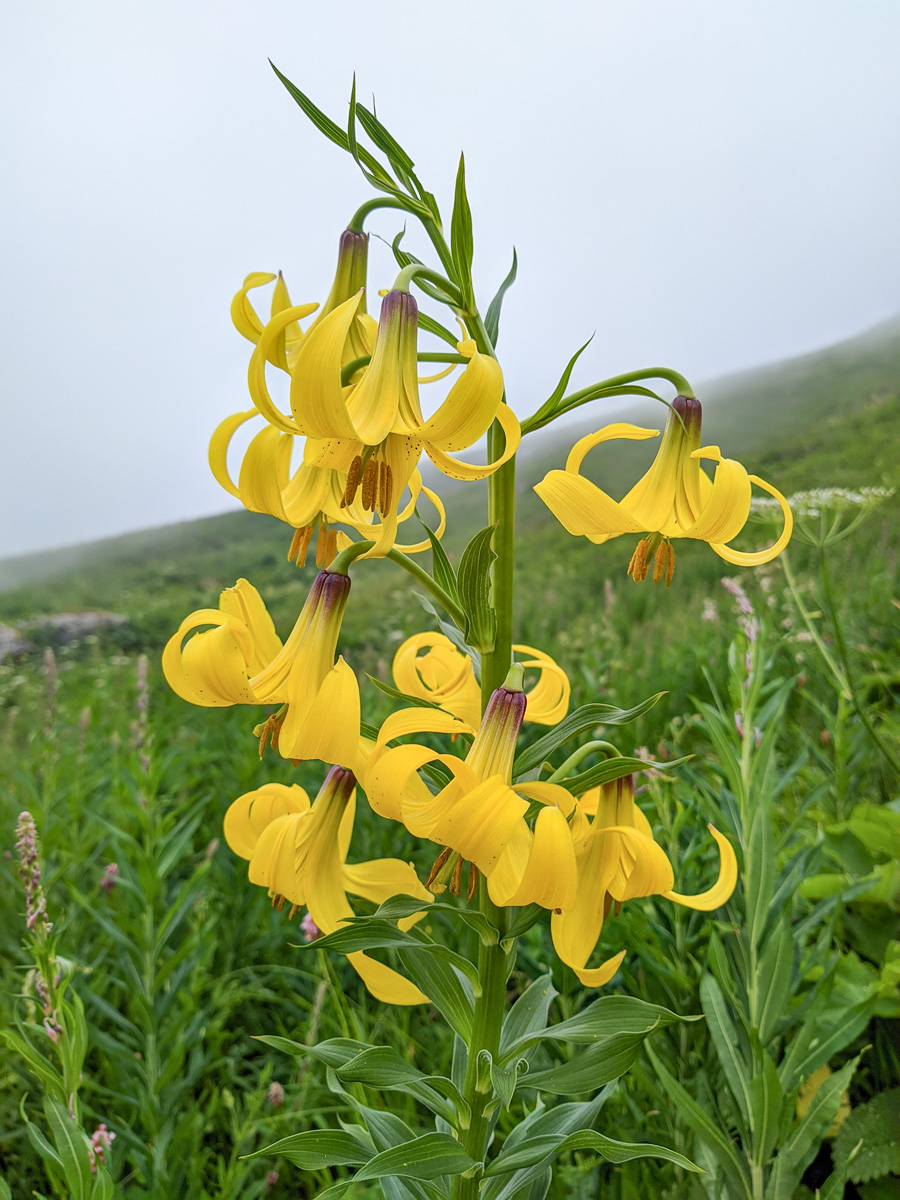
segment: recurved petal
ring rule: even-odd
[[[470,481],[486,478],[492,474],[516,453],[521,439],[521,429],[518,421],[510,408],[505,404],[500,404],[496,412],[496,419],[503,430],[505,437],[505,447],[502,455],[494,462],[484,465],[470,464],[457,459],[447,454],[432,442],[425,441],[425,451],[436,467],[449,477],[465,481]]]
[[[272,619],[258,590],[246,578],[240,578],[233,588],[225,589],[220,595],[219,605],[222,612],[233,616],[248,629],[250,637],[250,652],[247,656],[249,670],[251,675],[263,670],[282,649],[282,643],[276,632]]]
[[[248,297],[248,291],[269,283],[276,278],[275,273],[253,272],[247,275],[241,288],[235,295],[231,304],[231,316],[234,326],[241,335],[254,344],[258,342],[263,326]]]
[[[308,466],[304,461],[292,475],[281,496],[285,518],[296,529],[310,524],[324,508],[331,491],[331,469],[322,467]]]
[[[471,726],[447,713],[436,710],[421,708],[402,709],[388,717],[382,725],[377,740],[377,746],[383,746],[394,739],[414,733],[422,733],[429,732],[455,734],[474,734],[474,730]]]
[[[438,515],[438,527],[433,531],[435,537],[440,540],[445,532],[447,521],[445,508],[441,499],[434,491],[421,484],[421,492],[430,500]],[[427,538],[411,544],[395,542],[395,548],[403,553],[410,554],[423,552],[431,548],[431,541]],[[415,477],[420,474],[416,470]],[[422,478],[419,476],[419,484]],[[401,521],[403,518],[398,516]]]
[[[599,988],[609,982],[617,972],[627,952],[623,950],[607,960],[597,968],[589,969],[572,968],[581,983],[586,987]]]
[[[565,717],[569,706],[571,688],[567,675],[551,657],[538,649],[518,643],[512,647],[518,655],[528,655],[521,663],[526,668],[538,669],[540,674],[537,684],[527,691],[527,704],[525,720],[532,723],[555,725]]]
[[[363,980],[368,990],[375,998],[388,1005],[408,1005],[429,1003],[428,998],[411,982],[392,969],[372,958],[363,952],[355,952],[347,955],[348,960]]]
[[[569,533],[575,536],[585,536],[598,543],[625,533],[642,533],[644,529],[626,509],[587,479],[577,473],[556,469],[549,472],[533,489]]]
[[[717,463],[711,491],[696,522],[683,531],[681,536],[717,543],[726,543],[737,536],[746,523],[750,513],[751,485],[746,471],[737,460],[723,459],[718,447],[710,446],[694,452],[692,458],[711,459]]]
[[[288,521],[282,499],[282,493],[289,480],[293,436],[283,433],[270,425],[254,436],[248,447],[241,466],[238,483],[240,499],[248,510],[271,515],[283,521]]]
[[[621,901],[664,893],[670,888],[674,878],[671,865],[662,848],[652,839],[631,826],[621,825],[595,829],[590,836],[608,843],[610,853],[616,857],[618,869],[606,888],[615,900]]]
[[[344,885],[347,892],[379,904],[398,894],[430,902],[432,897],[419,880],[413,865],[394,858],[344,865]]]
[[[488,887],[492,900],[502,906],[519,906],[535,903],[552,910],[565,910],[574,906],[577,889],[577,866],[571,834],[563,812],[553,805],[542,809],[537,818],[527,856],[519,871],[514,869],[506,875],[513,875],[512,888],[509,879],[498,881],[499,867],[489,876]]]
[[[360,720],[360,703],[358,685],[355,675],[342,657],[326,675],[310,704],[307,696],[298,694],[294,689],[299,686],[293,673],[288,680],[287,690],[288,712],[279,735],[278,749],[282,757],[301,760],[312,759],[344,767],[356,771],[358,764]]]
[[[221,625],[227,622],[228,617],[217,609],[205,609],[196,611],[183,620],[175,634],[168,640],[162,655],[162,666],[167,683],[179,697],[190,703],[206,706],[225,706],[230,702],[219,700],[203,700],[185,678],[182,663],[182,645],[185,635],[192,630],[204,625]]]
[[[793,518],[791,510],[784,496],[776,489],[758,476],[750,475],[749,480],[770,494],[779,502],[784,518],[784,526],[781,534],[774,544],[764,550],[756,552],[741,552],[719,543],[710,543],[713,551],[726,561],[735,565],[751,567],[761,565],[772,560],[785,549],[792,535],[793,527]]]
[[[568,818],[574,811],[576,802],[570,793],[564,788],[559,785],[543,781],[532,781],[530,782],[518,782],[513,785],[516,792],[531,799],[536,800],[545,805],[556,807]]]
[[[469,340],[458,345],[460,353],[470,358],[467,366],[435,413],[424,425],[421,431],[422,439],[440,451],[456,451],[467,448],[479,440],[487,430],[495,417],[502,399],[504,386],[501,368],[494,358],[479,353],[473,341]]]
[[[205,706],[226,706],[238,703],[254,703],[250,688],[247,662],[244,650],[236,634],[240,628],[235,624],[222,624],[217,628],[196,634],[184,644],[181,654],[181,663],[187,687],[198,697],[193,702]]]
[[[441,799],[447,794],[447,800],[440,806],[436,803],[430,806],[430,820],[418,824],[412,818],[412,804],[404,804],[405,822],[410,831],[458,851],[466,861],[473,862],[484,875],[490,876],[502,852],[527,810],[527,804],[497,775],[470,789],[460,786],[459,779],[439,794]]]
[[[670,891],[663,893],[666,898],[686,907],[702,911],[711,911],[725,904],[732,894],[736,885],[738,872],[737,862],[734,850],[729,840],[710,824],[708,828],[719,846],[720,856],[720,871],[718,881],[707,891],[693,896],[685,895]]]
[[[575,903],[569,910],[551,916],[551,931],[553,943],[559,957],[573,969],[580,970],[584,968],[599,939],[602,930],[608,887],[617,869],[617,859],[608,843],[588,836],[576,848],[577,878],[578,882]]]
[[[584,458],[589,451],[597,445],[610,440],[646,440],[660,435],[657,430],[641,427],[628,423],[612,423],[595,432],[582,437],[573,446],[568,455],[565,468],[567,472],[575,473],[579,471]]]
[[[416,744],[409,744],[382,752],[373,744],[363,769],[361,779],[371,807],[381,816],[400,822],[404,822],[403,805],[404,797],[415,774],[421,767],[441,757],[438,752]],[[431,794],[424,788],[424,794],[420,794],[420,800],[426,804],[431,798]]]
[[[342,359],[345,340],[362,296],[362,291],[343,303],[316,323],[303,341],[293,368],[290,395],[292,412],[297,425],[307,435],[314,438],[344,438],[360,440],[348,414],[341,382]]]
[[[285,785],[277,783],[268,783],[241,796],[230,805],[224,819],[224,834],[227,844],[234,853],[249,861],[252,857],[262,831],[276,818],[292,813],[299,814],[309,810],[310,802],[307,793],[298,785]]]
[[[231,415],[221,422],[214,432],[209,444],[208,459],[212,474],[223,489],[236,498],[240,498],[238,487],[231,478],[227,464],[227,455],[230,442],[235,433],[246,421],[260,415],[259,410],[255,408]]]
[[[302,847],[304,830],[302,824],[310,819],[309,813],[290,813],[277,817],[264,827],[259,836],[252,854],[248,871],[250,881],[267,889],[272,896],[281,895],[293,905],[303,905],[306,901],[306,891],[302,872],[298,870],[298,842]]]

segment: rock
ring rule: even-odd
[[[0,623],[0,662],[9,657],[32,651],[35,647],[15,629],[8,625]]]
[[[128,618],[120,614],[101,611],[90,611],[86,612],[54,614],[31,619],[20,623],[19,629],[23,631],[33,631],[42,641],[60,645],[68,645],[105,630],[124,627],[129,624]]]

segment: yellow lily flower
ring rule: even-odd
[[[186,617],[163,651],[162,664],[167,683],[184,700],[201,706],[222,707],[237,704],[281,704],[285,709],[261,726],[261,751],[269,734],[281,756],[295,760],[312,759],[353,767],[359,754],[360,705],[357,679],[342,657],[335,663],[336,646],[350,585],[349,577],[322,570],[317,576],[291,634],[283,646],[258,591],[244,579],[221,594],[219,608],[199,610]],[[214,627],[183,641],[189,632],[210,625]]]
[[[338,552],[350,544],[350,537],[336,526],[345,525],[369,540],[381,537],[380,523],[357,502],[345,503],[348,474],[331,466],[317,466],[305,461],[291,474],[291,458],[295,437],[268,425],[253,437],[245,453],[236,484],[230,474],[227,461],[229,446],[236,431],[248,421],[260,415],[256,408],[228,416],[215,430],[209,445],[209,466],[218,483],[249,510],[274,516],[295,529],[287,559],[303,567],[311,542],[316,539],[316,565],[320,568],[328,566]],[[425,495],[435,507],[439,518],[436,536],[441,537],[446,529],[446,514],[440,498],[422,483],[421,474],[415,469],[408,483],[409,499],[396,515],[398,525],[413,517],[420,495]],[[426,538],[411,544],[396,543],[398,550],[414,554],[430,548],[431,542]],[[326,444],[319,442],[308,451],[311,459],[326,453]]]
[[[645,579],[652,565],[654,581],[670,584],[674,570],[672,539],[687,538],[706,541],[717,555],[736,566],[756,566],[774,559],[787,545],[793,529],[793,517],[783,494],[756,475],[749,475],[739,461],[723,458],[718,446],[700,446],[701,409],[698,401],[680,396],[673,403],[658,454],[650,468],[619,503],[578,473],[588,451],[599,443],[615,439],[642,440],[659,435],[657,431],[625,423],[613,423],[577,441],[570,453],[564,470],[551,470],[534,489],[568,532],[599,544],[627,533],[642,535],[627,571],[636,581]],[[775,543],[763,551],[745,554],[727,545],[742,531],[750,515],[751,484],[755,484],[778,500],[784,516],[784,529]],[[713,460],[717,465],[712,481],[700,468],[699,459]]]
[[[537,902],[553,908],[574,904],[575,863],[573,845],[565,817],[575,806],[569,793],[554,784],[536,782],[510,784],[516,740],[525,713],[526,697],[514,684],[495,690],[465,760],[412,743],[388,749],[391,740],[414,732],[475,733],[473,727],[449,714],[430,709],[405,709],[386,718],[365,768],[363,782],[372,808],[382,816],[401,822],[415,836],[428,838],[458,855],[457,866],[470,861],[487,879],[493,901],[503,905]],[[436,795],[410,787],[422,766],[441,762],[452,778]],[[529,799],[543,804],[533,834],[525,819]],[[521,666],[510,672],[521,678]],[[448,860],[445,852],[436,866]],[[470,892],[475,878],[470,875]]]
[[[373,356],[358,382],[344,387],[341,381],[345,342],[360,299],[354,296],[321,320],[305,339],[291,373],[290,417],[274,405],[266,385],[265,368],[270,349],[289,320],[289,313],[280,313],[269,322],[252,356],[249,377],[250,393],[257,408],[276,430],[308,436],[306,464],[335,467],[349,474],[343,502],[350,505],[361,488],[363,508],[381,517],[381,533],[368,556],[384,556],[394,544],[398,504],[423,451],[446,476],[466,480],[486,478],[515,453],[521,436],[519,423],[503,400],[503,376],[497,361],[480,353],[471,339],[458,343],[458,350],[469,362],[434,415],[425,421],[419,403],[416,351],[417,307],[409,293],[393,291],[384,298]],[[496,462],[482,466],[462,462],[447,453],[473,445],[496,419],[501,423],[506,441],[504,453]]]
[[[472,659],[456,647],[448,637],[438,632],[424,632],[412,636],[402,643],[394,656],[392,670],[395,686],[407,695],[430,701],[474,728],[481,722],[481,690],[474,673]],[[526,722],[555,726],[569,711],[570,683],[565,673],[551,657],[538,649],[522,644],[514,644],[513,649],[517,654],[529,656],[520,663],[524,668],[540,670],[539,680],[527,695]]]
[[[316,302],[293,306],[282,273],[253,272],[246,277],[242,286],[232,300],[231,311],[232,322],[239,333],[255,345],[259,343],[264,327],[249,298],[249,291],[275,281],[271,304],[271,318],[290,312],[279,334],[268,346],[266,352],[269,363],[290,373],[305,338],[319,322],[347,299],[357,295],[366,285],[368,235],[345,229],[340,238],[337,267],[330,292],[316,319],[306,332],[298,322],[320,308]],[[366,313],[364,299],[359,302],[356,318],[348,330],[347,342],[344,348],[346,363],[370,353],[375,340],[376,322]]]
[[[225,817],[224,832],[227,843],[237,855],[249,861],[249,880],[266,889],[279,912],[286,902],[291,904],[291,915],[305,905],[316,926],[326,935],[342,927],[353,914],[347,893],[378,903],[401,893],[428,902],[432,896],[420,883],[412,865],[393,858],[348,865],[346,861],[355,817],[355,778],[352,772],[333,766],[312,804],[302,787],[270,784],[242,796],[231,805]],[[427,1003],[427,997],[406,978],[361,951],[346,956],[375,998],[389,1004]],[[405,930],[419,918],[419,914],[398,923]]]
[[[558,956],[571,967],[584,986],[599,987],[612,979],[626,953],[622,951],[594,969],[586,965],[601,935],[603,923],[612,905],[637,897],[660,895],[678,904],[703,911],[711,911],[728,901],[737,882],[737,862],[731,843],[710,824],[709,828],[721,851],[719,880],[708,891],[694,896],[683,895],[672,890],[674,879],[672,867],[662,848],[655,842],[648,820],[634,802],[632,777],[628,776],[584,794],[578,803],[571,826],[577,870],[577,888],[574,904],[566,911],[555,911],[551,918],[552,939]]]

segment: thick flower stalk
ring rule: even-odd
[[[638,582],[652,571],[654,581],[671,583],[675,560],[672,540],[683,538],[706,541],[720,557],[737,566],[757,566],[772,560],[786,547],[793,529],[791,510],[779,491],[756,475],[750,475],[737,460],[723,458],[717,446],[701,447],[701,406],[696,399],[680,396],[674,401],[656,458],[650,468],[619,503],[579,473],[585,456],[595,445],[612,440],[641,440],[658,436],[658,431],[624,423],[611,424],[579,440],[569,453],[564,470],[552,470],[533,488],[568,532],[599,544],[628,533],[641,535],[627,571]],[[728,545],[745,527],[750,514],[752,483],[778,500],[785,521],[781,535],[768,549],[750,553],[739,551]],[[712,481],[700,468],[701,458],[718,464]]]
[[[395,686],[407,695],[432,703],[471,726],[476,727],[481,721],[481,689],[475,675],[472,658],[457,648],[447,636],[438,632],[423,632],[406,639],[396,651],[392,665]],[[516,654],[525,656],[520,663],[525,669],[539,671],[538,679],[530,691],[526,691],[527,703],[524,718],[526,722],[553,726],[564,718],[568,711],[571,689],[567,675],[549,655],[533,647],[516,643],[512,648]]]
[[[334,658],[350,584],[349,576],[322,570],[317,576],[291,633],[283,646],[275,631],[274,624],[257,590],[245,579],[221,593],[219,609],[201,609],[189,615],[166,645],[161,662],[168,684],[184,701],[207,707],[223,707],[239,704],[276,704],[283,707],[261,727],[261,751],[269,735],[282,757],[299,760],[314,759],[345,766],[355,766],[359,752],[360,707],[357,679],[343,658]]]
[[[481,353],[472,339],[459,342],[458,351],[468,362],[463,372],[433,416],[426,421],[419,402],[417,366],[417,305],[407,291],[393,290],[384,298],[374,351],[359,380],[346,386],[342,381],[344,346],[361,297],[352,297],[312,328],[301,348],[291,374],[290,417],[280,411],[270,397],[264,376],[269,349],[287,324],[287,314],[278,314],[266,327],[252,356],[249,376],[251,396],[262,415],[279,431],[307,436],[304,463],[348,473],[343,505],[353,505],[359,491],[363,509],[378,515],[382,527],[369,556],[382,557],[394,546],[400,501],[409,484],[423,451],[446,476],[463,480],[486,479],[515,453],[521,436],[518,421],[503,403],[503,377],[496,359]],[[496,418],[502,424],[507,446],[501,458],[485,467],[466,463],[449,454],[472,445],[481,438]]]
[[[578,874],[574,903],[566,910],[552,913],[551,922],[552,941],[559,957],[571,967],[584,986],[599,987],[611,980],[624,956],[623,950],[597,967],[588,969],[587,963],[601,936],[603,924],[611,908],[634,898],[659,895],[678,904],[703,911],[713,911],[730,898],[737,881],[737,860],[729,840],[712,826],[708,826],[720,851],[720,869],[718,881],[707,891],[690,897],[673,891],[674,871],[664,851],[655,841],[647,818],[635,803],[631,775],[587,792],[578,802],[570,825]]]
[[[355,778],[352,772],[333,766],[312,803],[303,787],[269,783],[240,797],[228,808],[224,825],[225,838],[232,851],[249,862],[248,874],[251,882],[265,888],[279,912],[286,903],[291,906],[290,915],[304,906],[316,928],[323,934],[336,932],[354,913],[347,898],[349,894],[377,903],[399,894],[430,902],[431,895],[420,883],[412,865],[396,859],[382,859],[354,864],[346,864],[355,816]],[[386,1003],[407,1005],[428,1002],[423,993],[400,974],[360,951],[346,956],[374,996]],[[409,928],[415,917],[401,921],[401,928]]]

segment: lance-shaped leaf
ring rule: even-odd
[[[467,1043],[471,1035],[474,1010],[473,1002],[450,963],[434,955],[400,950],[399,957],[405,973],[429,998],[431,1002],[445,1017],[453,1030]]]
[[[463,1149],[459,1142],[447,1134],[429,1133],[408,1142],[383,1151],[369,1160],[352,1178],[338,1183],[319,1193],[317,1200],[342,1195],[352,1183],[394,1176],[419,1180],[433,1180],[442,1175],[460,1175],[477,1164]]]
[[[487,332],[493,346],[497,346],[499,334],[499,323],[502,305],[506,292],[515,280],[517,272],[517,255],[514,247],[511,268],[489,305],[484,322]]]
[[[372,916],[389,920],[399,920],[424,910],[429,914],[442,913],[461,921],[477,932],[485,945],[496,945],[498,940],[498,931],[481,912],[475,909],[467,909],[441,902],[428,902],[402,895],[398,895],[383,902]],[[360,923],[372,918],[367,917],[358,917],[352,919]]]
[[[520,1081],[520,1085],[559,1095],[573,1096],[592,1091],[618,1078],[627,1071],[634,1061],[647,1034],[652,1031],[648,1030],[638,1033],[619,1033],[591,1046],[570,1061],[554,1068],[529,1074]]]
[[[60,1102],[50,1097],[44,1097],[44,1111],[72,1200],[87,1200],[93,1188],[90,1156],[85,1135]]]
[[[252,1153],[242,1156],[248,1159],[263,1156],[283,1157],[307,1172],[340,1165],[360,1166],[368,1162],[373,1156],[373,1147],[358,1136],[345,1131],[329,1130],[312,1130],[290,1135]]]
[[[435,581],[450,598],[458,604],[460,600],[456,575],[440,541],[433,532],[425,523],[420,521],[424,528],[431,544],[432,552],[432,575]]]
[[[453,1126],[457,1125],[461,1116],[469,1114],[469,1107],[450,1079],[442,1076],[427,1076],[416,1068],[391,1047],[373,1047],[363,1052],[335,1071],[341,1082],[356,1082],[382,1090],[398,1090],[414,1097]]]
[[[692,1172],[700,1173],[702,1169],[682,1155],[671,1149],[653,1144],[621,1142],[607,1137],[593,1130],[581,1130],[567,1136],[545,1134],[528,1141],[527,1145],[500,1154],[485,1170],[485,1177],[507,1173],[514,1170],[549,1161],[563,1153],[578,1150],[591,1150],[610,1162],[620,1163],[638,1158],[651,1157],[662,1158]]]
[[[467,976],[476,987],[479,981],[477,968],[465,957],[415,931],[402,931],[392,921],[370,918],[365,920],[349,922],[338,930],[298,948],[303,949],[330,950],[345,954],[374,949],[394,948],[414,952],[419,951],[430,954],[448,963]]]
[[[495,526],[490,526],[478,532],[467,545],[461,556],[458,573],[459,599],[467,620],[467,627],[464,632],[465,640],[480,652],[491,652],[496,638],[496,614],[491,601],[492,592],[491,567],[497,556],[490,545]]]
[[[369,1044],[348,1038],[329,1039],[313,1045],[308,1045],[277,1035],[258,1035],[254,1039],[290,1055],[297,1057],[311,1057],[333,1069],[340,1067],[362,1052],[372,1048]]]
[[[672,770],[688,762],[692,756],[685,756],[681,758],[662,762],[626,757],[612,757],[579,774],[559,781],[560,785],[564,787],[574,796],[579,796],[596,787],[642,770],[653,769],[663,772]]]
[[[464,155],[461,154],[455,186],[454,205],[451,220],[451,253],[462,294],[468,308],[472,298],[471,272],[473,257],[473,235],[471,211],[466,192]]]
[[[525,422],[531,427],[538,427],[553,416],[557,405],[562,398],[568,385],[569,379],[576,363],[593,339],[593,336],[575,352],[567,364],[553,392],[534,414]]]
[[[781,1147],[776,1157],[771,1182],[772,1195],[780,1200],[792,1197],[806,1168],[814,1157],[829,1128],[837,1115],[843,1093],[848,1087],[859,1061],[858,1056],[827,1078],[820,1086],[813,1097],[808,1110]]]
[[[594,703],[583,706],[571,713],[555,727],[519,754],[513,768],[514,777],[519,777],[538,767],[559,747],[576,736],[602,725],[615,725],[627,723],[642,715],[655,705],[666,692],[660,692],[650,697],[634,708],[623,710],[611,705]],[[646,768],[647,763],[641,763]]]
[[[729,1088],[736,1101],[744,1129],[749,1128],[751,1107],[749,1084],[750,1073],[738,1042],[737,1031],[728,1012],[726,1001],[718,984],[708,973],[701,980],[699,989],[701,1002],[713,1043]]]
[[[515,1046],[529,1046],[529,1040],[539,1034],[546,1028],[550,1006],[558,994],[552,983],[552,974],[548,972],[533,981],[523,994],[517,999],[503,1021],[499,1046],[499,1055],[501,1061],[514,1051]]]
[[[611,1038],[620,1035],[636,1035],[643,1037],[655,1029],[673,1024],[699,1020],[700,1016],[681,1016],[665,1008],[632,997],[622,996],[609,996],[598,999],[570,1018],[546,1028],[529,1030],[505,1044],[505,1055],[510,1056],[519,1053],[535,1042],[545,1040],[566,1041],[582,1045],[589,1045],[600,1042],[604,1044]]]

